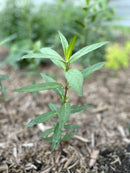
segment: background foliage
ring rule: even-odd
[[[10,63],[11,65],[16,66],[16,59],[19,59],[22,55],[27,53],[31,49],[35,49],[36,42],[40,41],[42,46],[46,47],[47,46],[52,47],[59,50],[60,46],[60,41],[56,34],[58,30],[62,31],[67,38],[71,38],[76,32],[80,38],[76,44],[75,50],[76,52],[78,47],[82,48],[83,46],[88,45],[102,41],[108,40],[108,34],[110,37],[110,32],[108,27],[105,23],[113,18],[113,9],[108,6],[108,0],[103,0],[93,1],[93,3],[89,3],[89,1],[86,1],[86,5],[83,9],[81,6],[76,6],[69,1],[58,1],[54,4],[47,4],[43,3],[39,6],[35,6],[32,1],[27,1],[21,0],[23,1],[13,0],[8,0],[5,6],[0,12],[0,37],[4,38],[15,33],[17,38],[10,43],[11,49],[10,48],[11,53],[7,59],[6,62]],[[105,52],[105,47],[99,48],[99,50],[89,54],[86,58],[82,58],[80,61],[81,64],[85,66],[102,60]],[[26,65],[30,67],[35,67],[41,61],[37,62],[36,60],[25,60],[22,63],[22,67]]]

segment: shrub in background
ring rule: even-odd
[[[115,70],[122,68],[127,68],[129,66],[130,58],[129,59],[130,51],[130,42],[126,42],[126,45],[125,43],[124,47],[117,43],[111,44],[107,46],[106,51],[105,60],[106,58],[106,67],[112,69],[117,69]]]
[[[1,75],[0,73],[0,88],[1,86],[0,91],[0,103],[5,101],[9,99],[5,99],[4,95],[6,91],[6,87],[4,85],[3,80],[9,80],[8,76],[4,75]],[[16,35],[12,35],[2,41],[0,42],[0,46],[12,40],[16,37]]]
[[[106,40],[107,34],[109,30],[104,24],[107,21],[111,19],[113,15],[113,11],[108,6],[107,0],[95,0],[91,3],[88,1],[86,1],[86,7],[82,9],[82,7],[75,5],[69,1],[63,1],[61,0],[54,4],[47,4],[43,3],[39,6],[34,6],[34,4],[30,1],[7,0],[5,7],[0,12],[0,38],[7,37],[11,34],[16,33],[17,37],[16,39],[12,41],[11,48],[11,54],[8,58],[8,63],[13,63],[10,65],[15,65],[15,60],[20,58],[20,56],[26,54],[31,48],[32,50],[34,45],[37,41],[41,41],[41,46],[49,46],[59,50],[59,52],[63,52],[59,48],[60,44],[57,35],[57,30],[61,30],[67,38],[71,38],[73,35],[73,33],[78,33],[81,39],[76,42],[75,50],[78,50],[79,46],[81,49],[84,45],[88,45],[92,43]],[[80,63],[83,65],[90,64],[97,62],[102,59],[105,51],[105,49],[101,47],[100,51],[95,51],[95,53],[89,54],[88,58],[81,59]],[[31,67],[35,65],[35,60],[24,60],[24,64],[32,64]]]
[[[79,34],[81,39],[80,46],[81,47],[83,47],[85,45],[90,44],[94,42],[101,41],[103,41],[109,38],[110,41],[110,36],[112,35],[108,26],[107,23],[108,22],[112,20],[114,16],[114,12],[113,8],[109,7],[109,1],[107,0],[93,0],[95,1],[86,0],[86,5],[83,9],[84,17],[79,21],[80,20],[76,20],[77,26],[78,24],[80,26],[80,30],[78,30],[78,34]],[[105,52],[105,47],[101,47],[99,50],[92,52],[85,58],[86,57],[81,58],[79,62],[85,67],[87,65],[89,65],[99,61],[103,60]]]

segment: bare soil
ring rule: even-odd
[[[95,73],[90,79],[85,81],[83,91],[84,91],[84,95],[81,99],[74,91],[70,90],[71,95],[69,99],[73,105],[93,104],[94,106],[80,113],[70,115],[69,123],[73,123],[77,124],[81,127],[73,138],[67,142],[62,143],[63,150],[62,154],[58,146],[54,152],[51,151],[51,145],[38,137],[40,133],[52,125],[53,121],[49,121],[41,125],[35,126],[25,129],[24,126],[32,119],[36,116],[49,110],[48,103],[51,102],[59,105],[59,99],[53,91],[46,91],[40,92],[36,95],[29,93],[20,93],[12,92],[13,90],[32,83],[32,81],[40,82],[44,81],[40,77],[31,75],[31,77],[23,75],[23,70],[15,70],[9,66],[5,66],[0,70],[0,74],[5,74],[9,76],[10,80],[8,81],[4,81],[7,91],[5,95],[5,99],[9,98],[9,100],[0,104],[0,173],[58,173],[130,173],[130,137],[129,139],[130,131],[130,68],[125,70],[120,70],[117,72],[103,68],[101,71]],[[40,71],[41,72],[55,76],[59,82],[64,82],[64,78],[58,78],[63,75],[56,66],[50,65],[48,66],[43,66]]]

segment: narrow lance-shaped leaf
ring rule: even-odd
[[[65,69],[64,59],[60,56],[57,52],[50,48],[44,48],[40,49],[40,51],[44,57],[47,57],[52,60],[52,62],[58,66],[59,67]]]
[[[59,122],[56,126],[54,132],[52,143],[52,149],[53,151],[60,142],[61,140],[62,131],[67,120],[68,120],[71,110],[71,108],[70,103],[64,103],[61,107],[58,115],[59,117]]]
[[[64,126],[65,129],[72,130],[79,129],[81,127],[75,124],[68,124]]]
[[[58,66],[64,69],[65,69],[64,59],[60,56],[57,52],[50,48],[42,48],[41,50],[40,48],[40,53],[30,53],[21,57],[21,59],[28,59],[32,58],[41,59],[50,59],[53,63],[56,62],[55,64],[57,65],[58,63]]]
[[[66,57],[65,57],[67,61],[68,61],[70,57],[72,54],[72,52],[74,48],[76,41],[77,37],[77,33],[72,39],[70,42],[67,50]]]
[[[98,48],[99,48],[108,43],[109,42],[101,42],[99,43],[93,44],[89,46],[87,46],[81,49],[71,56],[69,60],[69,63],[75,62],[77,60],[88,53]]]
[[[59,31],[60,41],[61,39],[62,46],[64,53],[65,57],[66,57],[68,46],[68,42],[62,33]]]
[[[42,133],[41,133],[39,137],[42,138],[49,135],[50,134],[54,131],[54,128],[49,128],[51,129],[48,129]]]
[[[4,82],[0,81],[1,91],[3,93],[7,92],[6,91],[6,88],[3,83]]]
[[[32,120],[25,126],[26,128],[33,125],[45,122],[49,120],[55,116],[56,116],[57,112],[53,111],[49,111],[51,112],[47,112],[38,116]]]
[[[9,80],[8,76],[4,75],[0,75],[0,81],[3,80]]]
[[[75,22],[79,25],[84,28],[85,26],[83,23],[78,20],[75,20]]]
[[[89,67],[84,69],[81,71],[83,75],[84,79],[85,78],[94,72],[98,70],[104,66],[105,62],[101,62],[97,63]]]
[[[55,128],[54,131],[54,133],[52,141],[52,151],[54,151],[57,146],[61,141],[62,129],[59,123],[58,123]]]
[[[16,34],[14,34],[8,37],[2,41],[1,40],[0,45],[2,45],[16,38]]]
[[[82,73],[78,70],[74,68],[71,68],[69,71],[65,72],[65,76],[68,82],[72,89],[76,92],[81,96],[82,96],[83,84],[83,77]]]
[[[59,124],[62,129],[64,128],[64,126],[68,119],[71,112],[71,108],[70,103],[64,103],[61,107],[59,113],[59,123],[61,124]]]
[[[92,106],[91,104],[85,104],[87,105],[79,106],[75,105],[71,106],[71,113],[74,113],[79,112],[88,108]]]
[[[47,138],[42,138],[42,140],[44,140],[48,142],[52,143],[52,141],[53,137],[45,137]]]
[[[48,104],[50,109],[53,111],[59,112],[59,108],[54,104],[52,103],[50,103]]]
[[[86,0],[86,4],[89,5],[90,0]]]
[[[56,82],[56,80],[55,80],[51,77],[42,73],[40,73],[41,77],[47,82]],[[62,87],[60,87],[53,90],[62,98],[64,94],[64,89],[63,91]]]
[[[69,133],[63,136],[62,141],[66,141],[73,137],[75,134],[75,132],[70,132],[72,133]]]
[[[47,82],[49,83],[42,83],[29,85],[15,90],[17,92],[36,92],[44,90],[48,90],[57,88],[63,86],[61,84],[54,82],[56,83],[52,82]]]

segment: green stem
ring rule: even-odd
[[[63,103],[66,103],[67,99],[66,100],[68,89],[68,83],[66,79],[65,80],[65,93],[63,99]],[[69,68],[68,69],[68,64],[66,62],[66,70],[65,71],[67,72]]]

